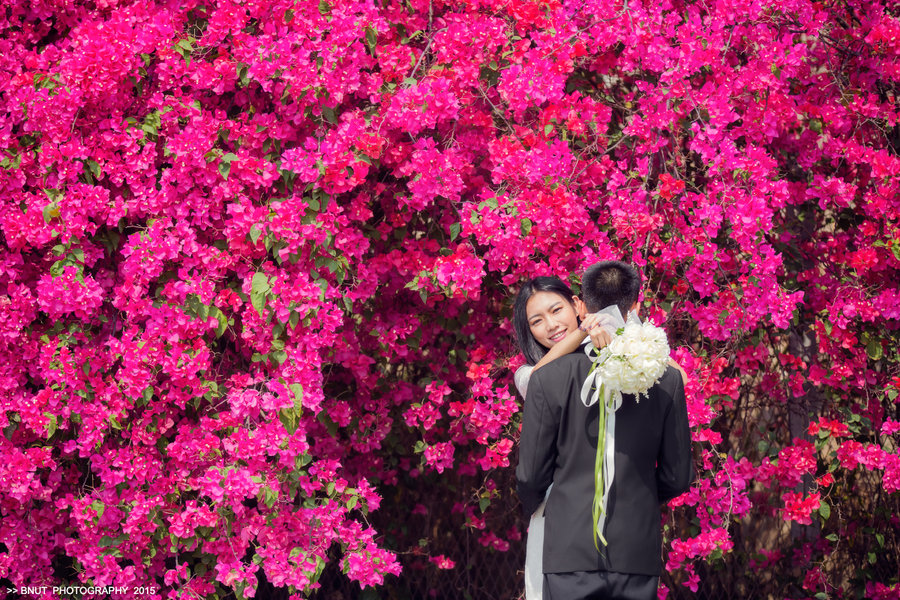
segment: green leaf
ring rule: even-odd
[[[96,513],[98,518],[102,517],[105,511],[105,506],[103,502],[99,500],[95,500],[90,504],[91,508],[93,508]]]
[[[0,159],[0,168],[9,169],[18,169],[22,158],[21,154],[15,153],[11,150],[7,149],[7,155]]]
[[[218,165],[218,169],[223,178],[227,180],[229,176],[230,172],[230,168],[232,161],[238,157],[234,154],[229,152],[221,157],[220,161]]]
[[[294,406],[298,413],[302,412],[302,406],[303,388],[301,384],[297,383],[289,384],[289,389],[293,392],[294,398]]]
[[[544,135],[547,136],[553,131],[553,125],[549,123],[547,123],[544,128]]]
[[[316,266],[324,266],[332,273],[336,273],[339,269],[339,265],[337,261],[332,258],[324,257],[320,257],[316,262],[321,264]]]
[[[521,232],[523,236],[528,236],[531,230],[532,230],[533,224],[531,220],[526,218],[523,218],[520,223]]]
[[[830,505],[829,505],[824,500],[820,502],[819,510],[819,514],[822,518],[822,519],[826,520],[830,517],[831,511]]]
[[[324,300],[328,289],[328,282],[323,279],[317,279],[313,282],[317,284],[321,291],[320,300]]]
[[[496,210],[500,207],[496,197],[492,197],[485,200],[479,204],[479,209],[486,206]]]
[[[267,276],[261,272],[257,272],[252,277],[250,299],[252,305],[262,317],[263,309],[265,305],[267,295],[271,288]]]
[[[227,319],[223,312],[219,308],[215,306],[211,306],[209,309],[209,315],[217,319],[218,323],[216,331],[216,338],[221,337],[227,329],[228,323]]]
[[[251,226],[249,234],[252,243],[255,245],[262,234],[262,232],[256,224]]]
[[[13,435],[18,428],[19,422],[11,421],[3,430],[4,436],[9,440],[11,440]]]
[[[47,439],[51,438],[57,430],[57,416],[54,414],[48,412],[43,414],[48,417],[49,421],[47,429]]]
[[[456,223],[450,224],[450,241],[454,241],[459,235],[461,231],[461,223]]]
[[[237,72],[238,79],[241,87],[247,87],[249,84],[248,70],[248,66],[242,63],[238,63]]]
[[[329,123],[333,124],[337,124],[337,119],[333,108],[328,106],[322,106],[321,111],[323,116]]]
[[[278,498],[278,492],[268,487],[264,487],[264,502],[268,508],[272,508],[276,502]]]
[[[485,497],[482,497],[479,501],[479,507],[482,513],[484,513],[486,509],[490,506],[491,502],[489,498]]]
[[[186,65],[189,66],[191,61],[191,56],[194,48],[190,40],[186,39],[181,39],[176,44],[176,50],[182,55],[186,62]]]
[[[86,165],[95,178],[99,178],[101,174],[101,170],[99,165],[96,161],[89,159],[86,160]]]
[[[42,213],[44,222],[48,223],[54,218],[60,216],[60,211],[57,204],[54,202],[44,207]]]
[[[293,434],[296,430],[297,420],[295,411],[288,409],[283,409],[278,412],[279,420],[289,434]]]
[[[881,343],[877,340],[873,339],[866,344],[866,352],[870,359],[877,361],[883,357],[883,352]]]

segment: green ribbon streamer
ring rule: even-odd
[[[602,532],[598,532],[598,527],[601,517],[604,513],[603,500],[605,489],[605,483],[603,467],[606,445],[606,429],[608,417],[608,409],[604,384],[599,391],[600,399],[598,403],[599,415],[599,433],[595,458],[594,473],[595,490],[592,505],[592,529],[594,546],[600,552],[598,541],[605,547],[609,545]]]

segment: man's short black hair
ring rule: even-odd
[[[617,305],[625,319],[628,312],[639,297],[641,282],[640,274],[632,266],[620,261],[604,261],[590,266],[585,272],[582,279],[582,295],[588,312],[596,312],[610,305]]]

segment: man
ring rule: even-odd
[[[581,387],[591,367],[591,361],[581,349],[548,364],[532,374],[525,402],[517,473],[518,490],[526,515],[531,515],[553,483],[545,508],[545,528],[543,554],[544,600],[614,599],[633,600],[655,600],[661,566],[660,505],[688,489],[693,477],[690,438],[682,379],[679,370],[671,366],[638,404],[633,396],[625,395],[615,420],[615,476],[609,496],[604,534],[609,545],[595,548],[591,507],[594,494],[594,468],[599,429],[599,405],[585,406],[580,397]],[[616,304],[624,315],[638,307],[640,277],[635,269],[619,261],[605,261],[589,267],[582,279],[583,299],[588,313]]]

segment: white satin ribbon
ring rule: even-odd
[[[605,438],[605,448],[602,472],[604,491],[601,501],[601,510],[597,525],[597,534],[600,539],[604,539],[603,532],[605,525],[609,493],[615,476],[615,413],[622,404],[622,394],[617,391],[610,392],[603,387],[603,382],[599,367],[594,369],[588,375],[582,386],[580,397],[585,406],[590,407],[602,400],[606,406],[607,410]],[[592,352],[597,350],[588,343],[585,347],[585,352],[593,361]],[[605,391],[603,399],[601,399],[601,388]]]

